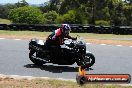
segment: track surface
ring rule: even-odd
[[[28,40],[22,40],[4,39],[0,39],[0,74],[11,75],[31,76],[42,77],[62,78],[67,79],[75,79],[78,69],[77,70],[77,65],[75,64],[71,66],[60,66],[51,64],[47,64],[41,67],[37,66],[36,66],[29,60],[28,55],[29,51],[28,50]],[[91,68],[87,69],[86,73],[91,73],[98,74],[102,73],[103,74],[111,74],[109,73],[118,74],[128,74],[132,75],[132,47],[120,46],[104,45],[88,44],[87,46],[87,50],[91,51],[95,56],[96,58],[96,63]]]

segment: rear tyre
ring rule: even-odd
[[[30,48],[29,56],[30,60],[36,65],[41,66],[44,64],[43,61],[42,61],[38,59],[36,59],[37,55],[36,51],[31,49]]]

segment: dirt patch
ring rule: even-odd
[[[10,78],[0,78],[0,88],[50,88],[50,86],[49,86],[47,81],[43,82],[42,82],[39,80],[35,81],[37,80],[27,80],[25,79],[17,80]]]
[[[104,44],[117,45],[130,46],[132,46],[132,42],[127,41],[123,41],[113,40],[104,40],[90,39],[86,39],[87,42],[95,44]]]
[[[128,41],[123,41],[119,40],[121,41],[117,40],[105,40],[97,39],[93,39],[85,38],[85,39],[87,43],[98,44],[104,44],[117,45],[130,46],[132,46],[132,42]],[[47,38],[45,37],[31,36],[23,35],[23,36],[9,35],[0,35],[0,38],[15,39],[22,39],[29,40],[33,38],[36,38],[44,40]]]
[[[20,39],[29,40],[33,38],[46,39],[41,37],[35,36],[29,36],[25,35],[21,36],[11,35],[0,35],[0,39],[1,38],[14,39]]]

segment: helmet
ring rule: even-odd
[[[62,24],[61,27],[63,30],[69,30],[70,32],[71,29],[69,25],[70,24]]]
[[[61,25],[62,31],[62,33],[65,35],[69,35],[69,34],[71,30],[70,26],[68,25],[70,24],[63,24]]]

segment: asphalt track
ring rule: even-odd
[[[58,78],[71,79],[75,79],[78,69],[77,70],[77,65],[75,64],[71,66],[60,66],[51,64],[47,64],[43,66],[39,67],[40,66],[36,66],[29,60],[28,55],[29,51],[28,50],[28,40],[23,40],[15,39],[17,40],[11,39],[4,39],[0,38],[0,74],[11,75],[31,76],[40,77],[45,77]],[[119,46],[107,45],[103,44],[99,45],[95,44],[87,44],[87,50],[91,51],[95,56],[96,57],[96,61],[94,65],[91,68],[87,69],[86,73],[101,74],[128,74],[132,75],[132,47],[127,46],[123,46],[117,45]]]

